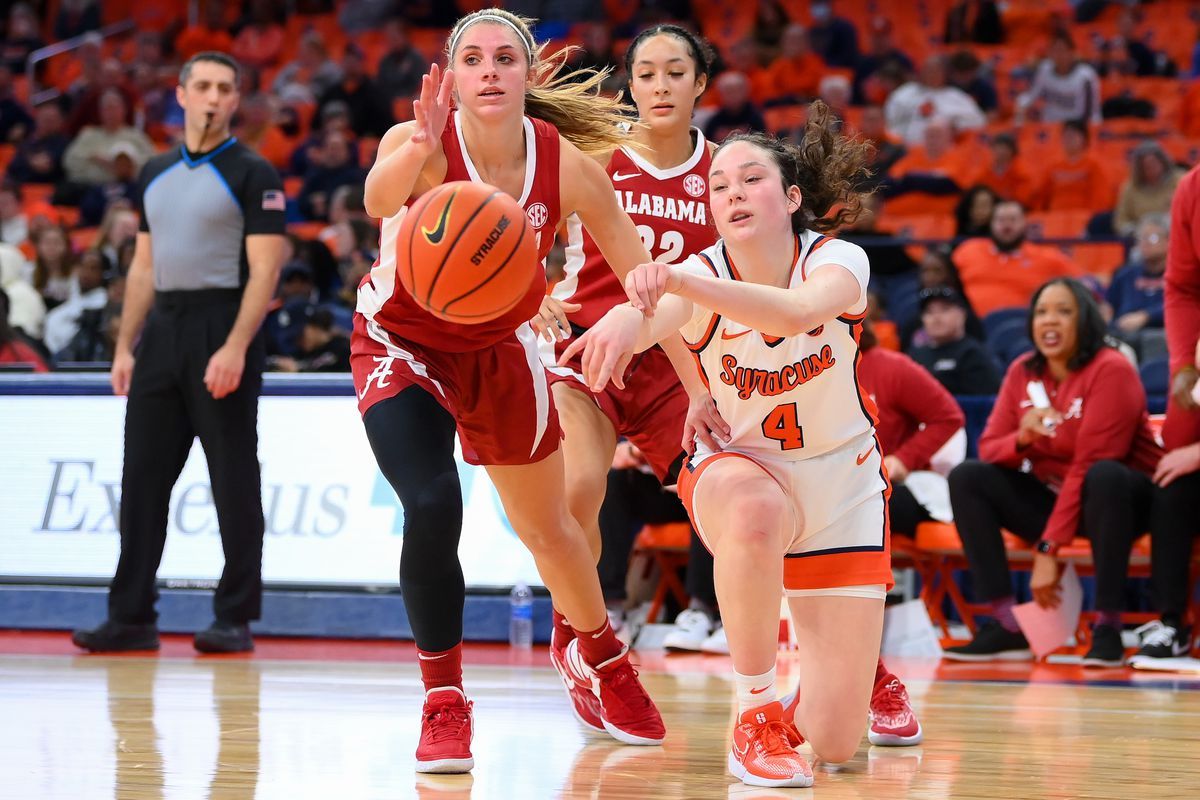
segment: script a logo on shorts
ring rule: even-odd
[[[683,181],[683,188],[691,197],[700,198],[705,194],[707,189],[706,183],[704,178],[697,174],[688,174]]]
[[[421,230],[428,243],[432,245],[438,245],[444,237],[447,227],[450,210],[453,199],[457,192],[455,192],[450,197],[443,208],[436,227],[432,230],[423,226]]]
[[[545,204],[539,202],[529,206],[526,210],[526,215],[531,225],[536,229],[542,228],[548,222],[548,210]]]

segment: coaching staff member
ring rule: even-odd
[[[114,394],[128,396],[120,510],[121,553],[108,597],[108,620],[95,629],[75,632],[74,644],[93,652],[158,648],[156,575],[166,538],[169,498],[195,437],[199,436],[207,461],[226,564],[214,597],[215,622],[195,636],[195,648],[207,652],[234,652],[254,649],[247,623],[259,617],[262,591],[261,566],[264,526],[257,444],[257,407],[265,355],[260,326],[277,284],[283,249],[284,199],[280,177],[268,162],[230,136],[230,122],[238,104],[239,64],[224,53],[202,52],[183,65],[175,95],[185,114],[185,144],[148,162],[140,178],[141,225],[127,281],[125,303],[111,375]]]

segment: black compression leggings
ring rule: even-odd
[[[412,387],[371,407],[363,418],[366,433],[380,469],[396,493],[404,509],[403,539],[399,573],[401,590],[416,646],[425,651],[445,651],[462,641],[465,583],[458,553],[463,514],[462,495],[453,451],[456,428],[453,417],[420,387]]]

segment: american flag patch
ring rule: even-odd
[[[262,210],[272,210],[282,212],[286,210],[286,200],[284,192],[280,190],[268,190],[263,192],[262,203]]]

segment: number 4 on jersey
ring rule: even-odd
[[[802,448],[804,444],[802,427],[799,423],[796,403],[786,403],[775,407],[764,419],[761,426],[764,437],[780,442],[781,450],[788,451]]]

